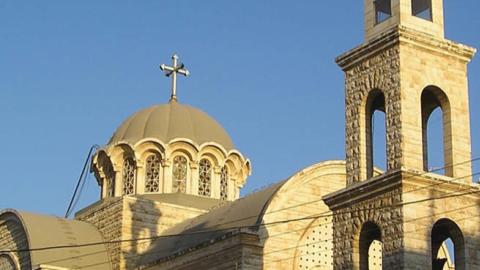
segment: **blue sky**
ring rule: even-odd
[[[229,133],[238,149],[252,160],[253,173],[244,189],[244,194],[287,177],[304,167],[323,160],[344,158],[344,89],[343,74],[333,61],[335,57],[363,42],[363,1],[257,1],[177,1],[0,1],[0,112],[2,152],[0,156],[0,208],[8,207],[63,216],[89,147],[93,144],[105,144],[113,132],[126,117],[142,108],[169,101],[170,82],[157,67],[162,63],[170,63],[170,55],[176,51],[191,71],[191,77],[179,81],[179,101],[202,109],[219,121]],[[449,39],[480,48],[479,18],[480,0],[445,0],[446,34]],[[480,94],[480,61],[477,56],[470,65],[470,99],[473,157],[480,156],[479,106]],[[79,204],[84,206],[98,199],[99,192],[94,180],[90,176]],[[474,171],[480,171],[480,164],[475,164]]]

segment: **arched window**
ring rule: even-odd
[[[382,269],[382,250],[383,248],[381,232],[380,228],[373,222],[366,222],[362,227],[359,237],[358,249],[360,270],[377,269]]]
[[[18,269],[17,266],[16,262],[14,260],[10,255],[6,254],[0,254],[0,269],[3,270],[14,270]]]
[[[372,90],[369,94],[366,105],[366,131],[367,177],[368,178],[373,177],[374,167],[378,167],[383,169],[387,169],[386,159],[387,161],[386,136],[386,126],[385,103],[385,98],[383,93],[379,90]]]
[[[221,169],[220,180],[220,199],[223,200],[228,200],[228,169],[226,165]]]
[[[187,159],[183,156],[176,156],[173,161],[173,165],[172,170],[173,179],[172,188],[173,192],[185,193],[186,191],[187,169]]]
[[[432,270],[443,270],[446,263],[448,263],[448,258],[452,258],[454,265],[453,269],[462,270],[466,268],[465,263],[465,244],[463,235],[459,227],[452,221],[448,219],[441,219],[435,223],[432,229],[431,237],[432,259]],[[450,245],[450,250],[453,250],[453,256],[442,256],[441,251],[446,253],[445,247]]]
[[[430,86],[424,89],[421,96],[422,118],[423,153],[423,167],[425,171],[434,171],[437,173],[453,177],[453,174],[451,166],[452,160],[451,148],[450,115],[450,108],[448,100],[445,94],[437,87]]]
[[[124,159],[123,166],[123,194],[125,195],[134,194],[135,190],[136,165],[135,162],[132,157],[128,157]]]
[[[211,186],[212,170],[212,166],[210,161],[206,159],[202,159],[200,162],[199,167],[199,185],[198,194],[202,196],[210,196],[211,194]]]
[[[105,180],[106,197],[111,197],[115,196],[115,181],[116,175],[115,177],[115,172],[111,163],[109,162],[107,162],[104,168]]]
[[[157,154],[151,154],[146,158],[145,179],[145,192],[159,192],[160,170],[161,165],[160,162],[160,156]]]

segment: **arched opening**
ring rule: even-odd
[[[133,157],[128,156],[124,158],[123,165],[122,179],[123,181],[123,195],[130,195],[135,193],[135,188],[136,182],[135,184],[136,176],[136,163]]]
[[[221,170],[220,177],[220,199],[223,200],[228,200],[229,196],[229,178],[228,173],[229,175],[228,168],[226,165],[224,165]]]
[[[16,261],[13,257],[13,255],[7,254],[0,254],[0,269],[3,270],[16,270],[20,268],[18,268],[18,264]]]
[[[108,197],[113,197],[115,196],[116,174],[113,167],[112,163],[108,159],[105,163],[103,170],[104,171],[105,179],[104,186],[103,184],[102,189],[105,188],[105,196]]]
[[[463,234],[458,226],[452,221],[448,219],[441,219],[435,223],[432,229],[431,236],[432,265],[432,270],[443,270],[448,263],[453,264],[455,270],[461,270],[465,269],[465,246]],[[448,255],[448,250],[454,251]]]
[[[445,165],[444,157],[443,152],[444,154],[443,133],[444,135],[443,126],[443,113],[440,107],[436,107],[431,113],[426,120],[424,144],[424,170],[433,172],[444,175],[445,173],[444,165]]]
[[[377,269],[382,269],[383,251],[383,247],[381,231],[378,225],[372,222],[366,222],[362,227],[359,237],[359,244],[358,249],[360,270]]]
[[[181,155],[177,155],[173,160],[172,173],[173,178],[172,187],[172,192],[177,193],[186,193],[187,180],[188,168],[188,163],[187,158]]]
[[[451,152],[452,148],[451,144],[450,119],[450,108],[448,100],[445,94],[438,87],[430,86],[425,88],[421,95],[422,117],[423,156],[423,167],[424,171],[433,171],[439,174],[443,174],[449,176],[453,176],[452,167],[451,169],[452,159]]]
[[[212,163],[207,159],[201,159],[199,163],[199,177],[198,194],[202,196],[210,197],[211,196],[211,192],[212,170]]]
[[[373,177],[374,167],[377,167],[383,169],[387,169],[387,158],[386,125],[385,102],[385,97],[381,90],[372,90],[369,94],[366,105],[366,134],[367,174],[367,178]]]
[[[159,192],[160,182],[161,159],[160,155],[156,153],[152,153],[146,158],[145,175],[145,192]]]

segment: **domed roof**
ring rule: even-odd
[[[190,140],[199,145],[209,142],[213,142],[221,145],[228,151],[234,148],[233,144],[229,136],[222,126],[207,114],[193,107],[187,105],[183,105],[171,100],[168,104],[156,105],[140,111],[130,116],[127,120],[123,122],[113,135],[108,144],[114,144],[121,141],[125,141],[134,144],[145,138],[153,138],[158,139],[167,144],[172,140],[181,138]]]

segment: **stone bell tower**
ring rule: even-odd
[[[467,64],[475,53],[475,49],[444,39],[443,16],[443,0],[365,0],[365,44],[337,58],[337,62],[346,73],[346,144],[349,184],[368,179],[373,175],[373,158],[371,140],[371,116],[376,109],[386,112],[387,170],[406,168],[422,171],[428,167],[427,156],[426,125],[431,112],[437,107],[441,107],[443,113],[445,170],[447,176],[454,177],[466,176],[471,173],[470,163],[452,166],[471,159],[471,154],[468,97]],[[471,177],[465,177],[466,182],[470,182]]]
[[[448,40],[444,38],[443,0],[364,0],[365,12],[365,43],[335,59],[345,73],[347,188],[323,198],[334,214],[334,269],[373,269],[369,262],[369,249],[374,241],[381,243],[383,267],[387,269],[441,269],[442,261],[437,258],[439,248],[447,238],[453,241],[455,249],[455,269],[480,269],[479,247],[480,229],[478,187],[471,183],[471,153],[467,66],[477,50]],[[430,114],[439,107],[443,114],[444,175],[428,172],[428,155],[427,126]],[[386,170],[383,174],[374,176],[372,128],[372,115],[377,110],[385,112]]]

